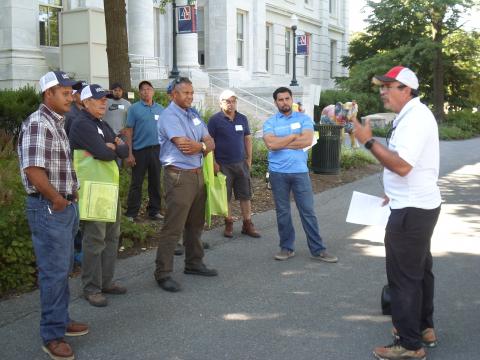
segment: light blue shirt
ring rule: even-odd
[[[263,135],[271,134],[277,137],[283,137],[292,134],[301,134],[307,130],[313,132],[313,122],[310,117],[300,112],[293,111],[290,115],[286,116],[279,112],[267,119],[263,125]],[[269,171],[284,173],[303,173],[308,172],[307,159],[308,161],[308,153],[302,149],[282,149],[278,150],[269,151],[268,157],[269,165]]]
[[[133,128],[133,133],[132,146],[134,150],[140,150],[149,146],[154,146],[159,144],[156,134],[157,127],[163,107],[155,102],[150,106],[141,100],[130,106],[128,110],[126,128]]]
[[[183,154],[171,140],[176,137],[187,137],[200,143],[204,137],[208,135],[208,131],[206,126],[202,119],[190,108],[186,110],[182,109],[172,101],[168,107],[164,110],[158,123],[158,140],[160,144],[160,160],[163,166],[167,166],[172,165],[184,169],[192,169],[201,167],[203,155],[201,152],[197,154],[189,155]]]

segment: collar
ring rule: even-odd
[[[221,112],[223,114],[224,118],[231,122],[235,121],[236,117],[237,117],[238,111],[235,111],[234,114],[233,118],[230,118],[222,109]]]
[[[183,116],[195,115],[194,114],[191,108],[184,109],[176,104],[174,101],[171,101],[170,105],[168,105],[172,107],[173,112]]]
[[[156,104],[155,101],[152,101],[152,105],[148,105],[146,102],[141,99],[140,100],[141,104],[146,107],[152,107]]]
[[[277,114],[277,118],[282,118],[289,119],[293,117],[294,117],[295,112],[294,111],[290,111],[292,112],[288,115],[283,114],[285,113],[279,112]]]
[[[64,116],[61,115],[52,110],[46,105],[43,103],[41,103],[40,107],[40,111],[44,113],[48,116],[52,118],[55,122],[61,122],[64,120]]]
[[[420,103],[420,98],[418,97],[414,97],[414,98],[408,101],[401,110],[396,117],[393,122],[393,127],[396,127],[400,121],[407,113],[411,109],[415,106]]]

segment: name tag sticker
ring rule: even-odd
[[[98,134],[100,134],[103,138],[104,136],[104,132],[103,134],[102,128],[101,130],[98,126],[97,129]]]
[[[201,122],[198,118],[194,118],[193,121],[194,125],[197,126],[201,124]]]
[[[123,108],[125,108],[123,104],[119,104],[118,107],[118,109],[123,110],[125,109]]]
[[[159,115],[157,114],[154,115],[155,120],[159,120]]]
[[[301,128],[301,126],[299,122],[294,122],[296,123],[292,123],[290,126],[292,130],[299,129]]]
[[[239,124],[240,125],[235,125],[235,130],[238,131],[243,131],[243,125]]]

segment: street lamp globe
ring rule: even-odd
[[[292,29],[295,30],[297,29],[298,23],[298,17],[294,14],[292,14],[290,18],[291,26]]]

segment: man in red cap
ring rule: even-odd
[[[441,196],[437,184],[439,169],[439,143],[437,123],[431,111],[418,98],[419,80],[412,70],[402,66],[395,66],[383,76],[375,76],[371,82],[379,86],[381,98],[386,108],[398,114],[394,121],[391,136],[386,147],[374,140],[368,120],[364,127],[354,119],[354,136],[385,166],[383,178],[385,193],[385,204],[389,204],[391,212],[386,228],[385,238],[387,278],[391,293],[391,304],[395,341],[392,345],[374,348],[373,354],[379,359],[426,359],[425,347],[435,347],[437,338],[434,331],[433,318],[434,277],[432,272],[431,237],[440,212]]]

